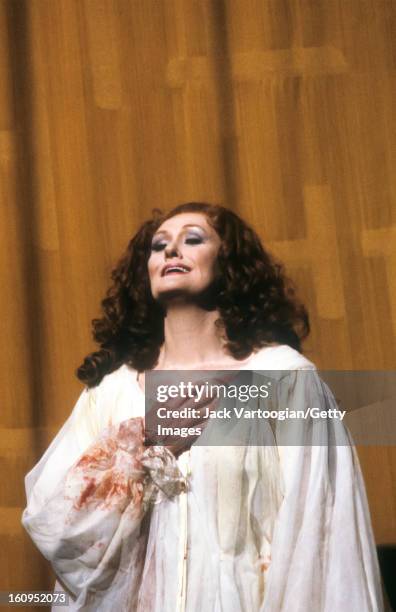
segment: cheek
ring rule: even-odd
[[[149,273],[153,273],[157,264],[156,260],[157,258],[156,254],[154,253],[152,253],[149,257],[147,261],[147,266]]]
[[[209,274],[211,274],[216,271],[217,258],[216,254],[211,252],[207,254],[203,263],[205,268]]]
[[[152,260],[151,262],[149,261],[147,265],[148,275],[151,283],[154,277],[154,266]]]

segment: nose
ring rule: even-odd
[[[164,250],[166,259],[167,258],[172,256],[176,256],[180,255],[180,251],[178,247],[176,242],[169,242],[167,246],[166,246]]]

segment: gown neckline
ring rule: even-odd
[[[247,369],[255,360],[259,354],[261,355],[265,351],[272,349],[276,349],[282,346],[280,343],[275,345],[271,345],[262,347],[256,351],[253,351],[247,359],[241,361],[241,367],[237,368],[238,367],[232,368],[218,368],[220,371],[221,369],[228,370],[226,369],[239,370]],[[135,387],[138,391],[142,397],[145,397],[145,392],[141,388],[138,379],[139,372],[135,368],[135,374],[133,377],[133,383]],[[211,370],[216,369],[215,367]]]

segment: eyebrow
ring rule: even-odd
[[[205,231],[205,229],[201,226],[198,224],[186,224],[182,226],[183,228],[188,227],[197,227]],[[169,236],[169,232],[166,230],[160,230],[153,235],[153,239],[156,236],[163,234],[168,234]]]

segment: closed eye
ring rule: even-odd
[[[165,245],[164,243],[156,243],[151,245],[151,250],[154,251],[159,251],[163,249]]]
[[[162,242],[156,242],[158,243],[153,243],[151,246],[151,250],[155,251],[159,251],[163,249],[166,245],[166,243]],[[188,244],[197,244],[202,243],[202,238],[198,237],[193,237],[195,238],[187,238],[185,242]]]

